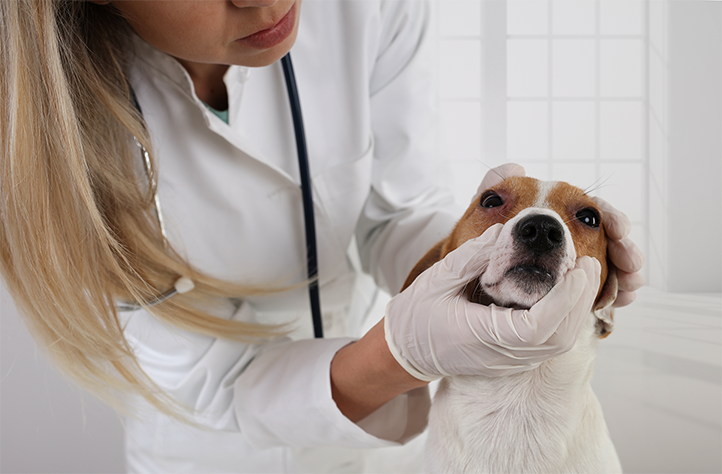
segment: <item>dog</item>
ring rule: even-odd
[[[582,190],[563,182],[547,182],[525,177],[509,177],[490,189],[481,191],[479,198],[473,201],[450,235],[435,246],[419,261],[406,280],[404,289],[421,273],[464,242],[478,236],[495,223],[504,224],[487,269],[463,290],[472,302],[524,309],[530,307],[550,291],[575,264],[577,257],[592,256],[601,263],[601,282],[593,309],[584,324],[572,350],[525,372],[502,377],[452,376],[441,379],[432,403],[426,452],[426,470],[431,473],[621,473],[621,466],[602,414],[600,405],[590,386],[597,341],[609,335],[613,325],[613,303],[617,293],[616,271],[607,258],[607,243],[600,208]]]

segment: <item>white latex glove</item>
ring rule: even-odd
[[[613,306],[618,307],[626,306],[636,299],[636,291],[644,285],[645,280],[640,271],[644,264],[644,257],[642,252],[628,236],[631,231],[631,224],[627,216],[602,198],[594,197],[593,199],[601,209],[603,216],[605,230],[609,239],[608,244],[608,257],[617,269],[618,285],[618,294]]]
[[[479,275],[486,267],[502,226],[498,223],[480,236],[465,243],[423,273],[406,289],[391,300],[386,308],[385,335],[387,343],[396,360],[413,376],[420,380],[429,381],[448,375],[477,375],[496,376],[522,372],[537,366],[542,362],[570,350],[574,344],[582,324],[589,314],[599,286],[601,266],[594,258],[584,257],[577,260],[577,265],[543,298],[528,310],[515,310],[494,306],[486,306],[470,302],[463,291],[464,286]]]

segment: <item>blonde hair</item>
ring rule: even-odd
[[[153,211],[154,190],[135,173],[140,155],[131,137],[135,136],[150,152],[152,148],[141,116],[133,106],[126,77],[132,30],[113,8],[75,0],[0,0],[0,147],[0,269],[5,282],[31,333],[60,369],[95,394],[123,410],[124,393],[141,394],[158,409],[172,416],[179,416],[179,407],[144,374],[123,334],[114,303],[119,300],[146,302],[170,287],[181,274],[193,278],[197,289],[185,295],[177,295],[152,309],[154,317],[190,332],[247,341],[259,341],[278,335],[280,328],[221,319],[198,309],[200,299],[211,297],[237,297],[261,291],[222,281],[198,273],[166,245]]]

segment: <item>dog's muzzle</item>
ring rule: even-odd
[[[544,294],[550,290],[558,279],[560,265],[565,249],[565,234],[561,223],[552,216],[543,214],[531,214],[523,218],[515,224],[512,234],[517,257],[516,261],[507,271],[505,276],[516,283],[522,291],[529,295],[539,295]]]
[[[574,265],[576,258],[575,246],[570,233],[557,213],[551,209],[534,207],[525,209],[506,223],[499,236],[494,253],[486,270],[480,279],[484,292],[497,304],[508,307],[528,308],[549,292]]]

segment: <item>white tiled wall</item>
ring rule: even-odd
[[[648,41],[646,46],[648,102],[646,110],[648,133],[649,242],[648,249],[649,283],[655,287],[671,291],[719,291],[722,286],[722,146],[722,17],[722,3],[703,1],[656,1],[648,3]],[[700,206],[689,205],[690,192],[700,200]]]
[[[666,212],[667,204],[666,190],[668,186],[667,177],[667,95],[668,91],[666,71],[668,67],[667,36],[667,13],[666,2],[652,2],[649,7],[649,40],[647,46],[647,54],[649,71],[648,86],[649,105],[647,110],[650,148],[650,155],[654,157],[650,160],[649,173],[649,212],[654,216],[650,221],[650,239],[647,260],[650,271],[650,283],[662,289],[667,278],[666,252],[667,246],[666,230],[667,222]]]
[[[448,173],[460,204],[466,204],[487,169],[506,161],[524,164],[528,174],[543,179],[565,180],[607,199],[626,212],[632,221],[634,241],[647,253],[647,158],[645,105],[647,100],[645,55],[646,15],[647,2],[636,0],[490,0],[482,1],[435,0],[440,66],[439,95],[442,124],[442,148],[450,163]],[[492,65],[495,69],[483,70],[491,48],[504,48],[504,61]],[[483,25],[503,21],[506,27],[495,36],[484,29]],[[503,113],[487,105],[491,99],[501,97],[505,106]],[[502,87],[489,87],[490,77],[501,78]],[[498,133],[498,120],[504,120],[503,137]],[[490,142],[504,140],[503,146],[492,147]]]

